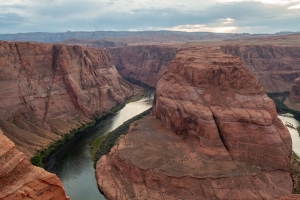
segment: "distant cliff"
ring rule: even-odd
[[[155,87],[158,81],[167,70],[171,61],[177,53],[180,48],[175,45],[159,45],[161,46],[153,45],[142,45],[140,46],[134,46],[111,48],[107,49],[111,54],[114,62],[118,71],[123,77],[128,78],[133,78],[153,87]]]
[[[88,123],[92,122],[94,118],[99,117],[109,112],[112,107],[123,102],[128,97],[132,95],[131,87],[118,73],[111,61],[111,57],[107,51],[99,49],[84,48],[79,46],[51,45],[35,43],[15,42],[0,42],[0,126],[7,137],[8,137],[16,144],[17,148],[29,156],[33,155],[35,151],[46,147],[51,143],[61,138],[61,135]]]
[[[259,45],[259,41],[254,45],[244,45],[240,44],[234,45],[228,45],[222,46],[222,52],[230,54],[237,56],[241,58],[244,64],[257,79],[259,83],[263,86],[265,92],[283,92],[290,91],[292,85],[294,80],[300,75],[300,46],[290,46],[278,45],[275,43],[271,45]]]

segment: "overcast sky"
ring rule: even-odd
[[[300,0],[255,0],[251,1],[237,0],[163,0],[0,0],[0,33],[48,32],[85,31],[110,30],[116,31],[123,30],[163,30],[196,31],[250,33],[273,33],[283,31],[300,31]]]

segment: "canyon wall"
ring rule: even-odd
[[[284,102],[285,105],[293,110],[300,111],[300,77],[299,77],[295,79],[290,91],[290,95],[288,96]]]
[[[33,155],[35,151],[46,147],[51,143],[61,138],[62,135],[85,124],[93,122],[96,117],[100,117],[109,112],[112,107],[123,102],[126,98],[132,95],[132,88],[127,82],[123,80],[111,62],[111,57],[106,50],[86,48],[78,46],[56,45],[51,45],[35,43],[16,42],[6,42],[0,41],[0,127],[6,136],[16,144],[17,149],[29,156]]]
[[[243,64],[240,58],[222,52],[221,48],[217,46],[192,47],[181,50],[171,63],[167,73],[158,81],[152,115],[134,123],[127,134],[120,138],[109,154],[101,157],[96,166],[96,175],[98,186],[108,199],[231,199],[275,199],[292,193],[292,182],[289,172],[292,144],[290,135],[287,129],[278,118],[273,101],[269,99],[255,78]]]
[[[43,169],[38,167],[33,166],[29,161],[24,154],[15,149],[14,143],[9,140],[0,129],[0,199],[11,200],[22,200],[26,199],[45,200],[57,199],[61,200],[65,200],[69,199],[66,195],[64,190],[62,184],[56,175],[47,172]]]
[[[114,62],[118,71],[122,77],[127,78],[131,78],[142,82],[150,86],[155,87],[158,81],[162,76],[166,72],[170,62],[175,56],[178,51],[178,46],[164,45],[157,46],[155,45],[143,45],[141,46],[131,46],[125,47],[111,48],[107,49],[111,54]]]
[[[223,52],[237,56],[241,58],[244,64],[257,79],[259,83],[263,86],[265,92],[285,92],[290,91],[292,85],[294,80],[300,75],[300,47],[295,45],[287,45],[275,44],[280,42],[274,40],[273,44],[264,44],[260,45],[260,40],[253,42],[257,44],[242,45],[244,44],[230,45],[225,45],[221,48]],[[294,36],[292,37],[286,37],[286,41],[293,39],[296,41],[300,40]]]

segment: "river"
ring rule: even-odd
[[[293,151],[300,155],[300,139],[299,134],[297,130],[289,127],[287,127],[291,135],[292,139]],[[295,119],[293,115],[289,113],[284,113],[282,114],[278,114],[278,117],[281,119],[284,124],[287,122],[291,123],[294,126],[292,127],[298,128],[296,127],[300,126],[300,122],[299,121]]]
[[[77,134],[62,147],[56,150],[49,158],[46,164],[46,170],[55,174],[60,178],[68,196],[73,200],[102,200],[106,199],[99,191],[96,182],[94,169],[92,159],[91,161],[90,145],[96,138],[113,130],[129,119],[145,111],[151,107],[153,103],[153,93],[147,93],[149,94],[139,101],[129,103],[122,109],[115,114],[101,121],[91,128],[87,130]]]
[[[153,103],[153,93],[147,93],[149,94],[139,101],[129,103],[122,109],[113,115],[101,121],[91,128],[76,135],[62,147],[58,149],[51,155],[46,164],[46,170],[56,174],[62,182],[68,196],[73,200],[103,200],[107,199],[99,192],[96,182],[92,159],[91,161],[90,145],[96,138],[113,130],[129,119],[143,112],[151,107]],[[300,138],[297,130],[288,127],[293,141],[293,150],[300,155]],[[277,115],[285,123],[286,121],[292,124],[295,128],[300,126],[300,122],[293,118],[293,114],[286,113]]]

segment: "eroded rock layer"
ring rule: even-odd
[[[243,63],[258,80],[258,81],[264,88],[264,92],[289,92],[294,80],[300,75],[300,50],[299,46],[293,45],[277,45],[276,42],[268,44],[259,45],[259,41],[257,41],[257,44],[245,45],[240,44],[236,45],[226,45],[222,46],[223,52],[237,56],[242,58]],[[287,37],[287,42],[289,38],[294,39],[298,39],[294,42],[299,42],[299,38]]]
[[[294,82],[291,89],[289,98],[293,99],[300,102],[300,77],[298,77]]]
[[[110,54],[104,50],[85,48],[77,46],[55,45],[50,45],[35,43],[26,43],[0,42],[0,126],[5,134],[14,142],[19,150],[30,156],[37,150],[46,147],[50,143],[60,138],[60,135],[68,132],[90,122],[96,117],[101,116],[106,113],[115,105],[121,103],[132,94],[130,86],[121,77],[111,62]]]
[[[57,199],[61,200],[65,200],[69,199],[66,195],[64,190],[62,184],[56,175],[50,173],[41,168],[33,166],[29,161],[24,154],[15,149],[14,143],[9,140],[0,129],[0,199],[11,200],[22,200],[27,199],[44,200]]]
[[[128,78],[132,78],[142,82],[153,87],[155,87],[158,81],[162,76],[166,72],[170,62],[175,56],[178,51],[178,47],[175,46],[165,45],[158,46],[154,45],[144,45],[140,46],[133,46],[113,48],[108,49],[112,56],[114,62],[118,71],[123,77]]]
[[[284,102],[285,105],[290,108],[294,110],[300,111],[300,77],[296,78],[292,86],[289,97],[288,96]]]
[[[108,199],[270,199],[279,198],[292,193],[292,183],[289,173],[289,169],[292,143],[290,135],[287,129],[278,118],[273,102],[268,98],[254,76],[243,65],[241,59],[224,53],[219,47],[195,47],[181,50],[171,63],[167,73],[158,81],[153,111],[153,115],[143,119],[133,124],[129,133],[122,137],[107,156],[103,156],[97,163],[96,174],[98,185]]]

